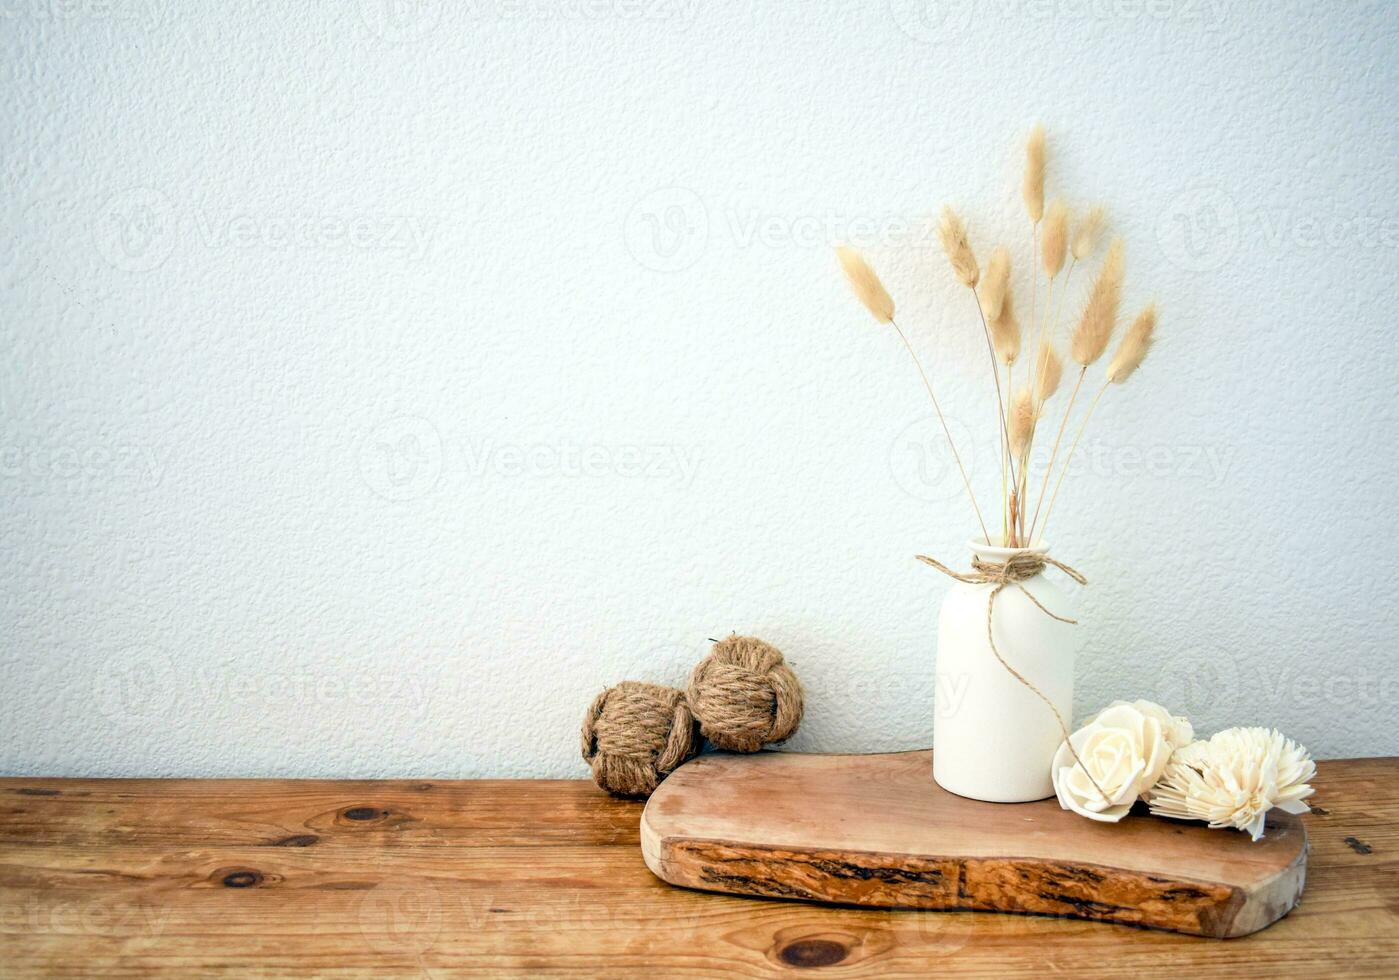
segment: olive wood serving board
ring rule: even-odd
[[[1304,885],[1308,844],[1300,817],[1270,812],[1264,837],[1255,843],[1244,833],[1133,812],[1118,824],[1097,823],[1062,809],[1054,799],[1022,804],[992,804],[961,798],[940,788],[931,777],[931,751],[876,755],[829,755],[765,752],[752,755],[705,754],[678,769],[652,794],[641,817],[640,838],[645,863],[660,879],[676,885],[724,893],[875,907],[991,911],[1069,916],[1228,939],[1257,931],[1286,915],[1297,903]]]

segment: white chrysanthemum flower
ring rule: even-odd
[[[1275,807],[1292,814],[1308,812],[1309,807],[1301,801],[1315,792],[1307,782],[1315,774],[1315,765],[1305,749],[1277,731],[1256,727],[1222,730],[1207,741],[1193,742],[1174,753],[1160,780],[1148,794],[1151,812],[1167,817],[1207,821],[1211,828],[1232,827],[1249,832],[1254,841],[1262,836],[1267,811]]]
[[[1098,713],[1059,747],[1052,763],[1052,781],[1061,807],[1101,822],[1118,822],[1158,780],[1177,747],[1167,730],[1180,733],[1189,729],[1188,721],[1173,718],[1164,708],[1149,701],[1132,702],[1116,702]]]

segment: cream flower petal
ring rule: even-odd
[[[1051,766],[1051,773],[1057,799],[1062,808],[1099,821],[1116,822],[1128,813],[1136,800],[1144,794],[1169,762],[1173,748],[1166,734],[1169,715],[1159,706],[1144,702],[1149,708],[1144,711],[1134,703],[1116,702],[1098,713],[1059,747]]]
[[[1304,749],[1275,730],[1259,728],[1235,728],[1220,732],[1207,741],[1198,741],[1175,751],[1148,799],[1152,813],[1175,818],[1208,820],[1210,827],[1233,827],[1247,832],[1256,840],[1264,833],[1267,812],[1274,807],[1289,813],[1302,813],[1310,809],[1301,801],[1314,791],[1305,781],[1315,774],[1315,766]]]

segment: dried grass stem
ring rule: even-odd
[[[933,405],[946,439],[964,483],[965,488],[987,543],[991,544],[991,539],[975,497],[967,472],[956,447],[954,440],[941,409],[932,385],[914,349],[899,324],[891,318],[890,322],[912,359]]]

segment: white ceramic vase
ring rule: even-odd
[[[987,604],[994,585],[957,582],[944,599],[939,619],[935,687],[933,777],[942,788],[961,796],[984,801],[1005,803],[1034,801],[1052,796],[1051,763],[1064,735],[1050,707],[997,661],[987,638]],[[1003,658],[1054,703],[1067,726],[1072,724],[1074,665],[1080,627],[1059,622],[1040,609],[1014,584],[1003,589],[995,600],[993,626],[996,646]],[[1019,583],[1047,609],[1062,617],[1077,618],[1064,592],[1041,573]],[[1026,550],[1046,554],[1046,544],[1030,549],[995,547],[973,540],[972,553],[985,562],[1001,563]]]

